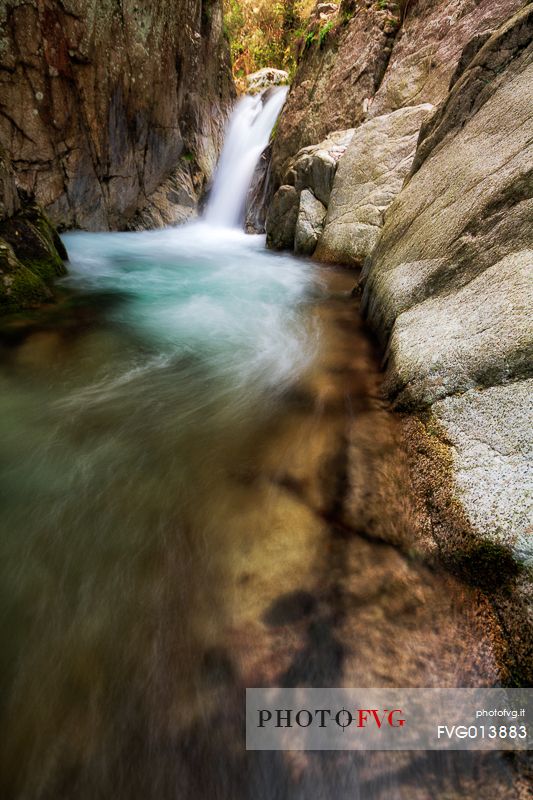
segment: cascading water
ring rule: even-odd
[[[206,208],[205,219],[209,224],[225,227],[236,227],[241,222],[247,193],[250,185],[255,167],[263,150],[267,146],[272,130],[286,98],[288,87],[274,87],[259,95],[242,97],[238,102],[231,117],[221,157],[216,172],[212,191]]]

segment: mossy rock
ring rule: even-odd
[[[497,542],[485,539],[467,541],[463,547],[458,547],[448,554],[447,560],[454,570],[470,583],[488,591],[493,591],[497,587],[507,586],[516,579],[525,568],[515,558],[509,548]]]
[[[0,223],[0,236],[12,247],[16,257],[21,263],[48,284],[55,278],[66,273],[64,262],[68,257],[60,238],[56,231],[40,208],[33,204],[26,207],[16,215]]]
[[[0,222],[0,314],[12,313],[36,307],[53,298],[49,285],[58,277],[67,273],[64,261],[69,257],[57,232],[41,209],[33,204],[28,204],[15,215]]]
[[[52,298],[52,293],[41,277],[18,260],[10,244],[4,240],[0,238],[0,313],[12,313],[22,310],[36,307]]]

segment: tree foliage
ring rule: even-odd
[[[238,83],[245,75],[267,66],[284,69],[292,74],[296,61],[295,42],[302,37],[306,24],[316,0],[230,0],[224,0],[225,12],[225,30],[230,42],[234,75]]]

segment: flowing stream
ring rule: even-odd
[[[2,771],[0,793],[10,800],[183,800],[410,798],[482,796],[483,787],[499,798],[513,797],[511,767],[499,756],[449,754],[245,753],[241,713],[245,686],[433,686],[490,685],[500,680],[494,618],[485,597],[413,556],[405,546],[415,520],[395,421],[380,398],[377,360],[352,297],[353,275],[265,250],[263,236],[248,237],[236,227],[251,172],[284,98],[279,92],[266,103],[246,97],[236,110],[205,220],[177,229],[140,233],[70,233],[64,237],[70,255],[69,306],[4,332],[0,352],[0,430],[1,434],[0,653]]]

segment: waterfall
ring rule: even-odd
[[[215,175],[213,186],[205,214],[206,221],[211,224],[223,227],[237,227],[242,221],[246,197],[253,176],[254,170],[262,152],[268,143],[270,135],[285,100],[288,87],[274,87],[259,95],[242,97],[238,102],[231,116],[222,153]]]

